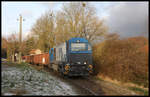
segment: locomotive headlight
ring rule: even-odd
[[[87,64],[85,61],[84,64]]]
[[[88,67],[91,69],[94,67],[90,64]]]
[[[66,65],[65,66],[65,70],[69,70],[70,66],[68,64]]]
[[[78,44],[80,41],[81,40],[77,40]]]

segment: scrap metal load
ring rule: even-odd
[[[56,46],[55,47],[50,49],[49,52],[49,53],[38,54],[23,56],[23,59],[27,62],[33,64],[39,65],[43,65],[48,67],[56,71],[61,73],[62,75],[75,76],[86,76],[93,72],[92,55],[92,49],[90,44],[87,39],[81,38],[71,38],[70,40],[66,41],[66,42]]]

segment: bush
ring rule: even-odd
[[[113,79],[116,79],[120,81],[127,82],[133,82],[140,85],[148,86],[148,53],[140,50],[144,50],[140,48],[142,48],[146,46],[144,45],[148,45],[148,41],[146,38],[142,37],[136,37],[132,38],[126,39],[119,40],[121,39],[107,40],[106,40],[103,42],[94,46],[93,49],[93,57],[95,65],[95,74],[102,74],[107,76]]]

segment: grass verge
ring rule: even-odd
[[[5,63],[4,64],[6,65],[18,67],[23,68],[28,66],[28,63],[22,62],[20,63],[8,61]]]
[[[148,96],[149,92],[148,94],[148,90],[140,89],[142,88],[132,87],[128,87],[129,89],[133,91],[138,93],[143,94],[146,96]]]
[[[138,84],[130,83],[125,83],[120,81],[114,80],[110,79],[112,78],[102,76],[98,75],[100,76],[97,76],[99,80],[101,80],[113,83],[113,84],[125,87],[129,90],[130,90],[140,95],[143,95],[148,96],[149,95],[149,91],[148,88],[144,88],[143,86],[139,86]]]

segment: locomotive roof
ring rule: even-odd
[[[89,41],[84,38],[76,37],[77,38],[73,38],[69,39],[69,42],[77,42],[78,39],[80,42],[87,42]]]
[[[72,42],[77,42],[78,39],[80,42],[87,42],[89,41],[84,38],[76,37],[74,38],[72,38],[67,41]],[[54,48],[61,46],[65,44],[65,42],[59,44],[58,45],[53,47]]]

